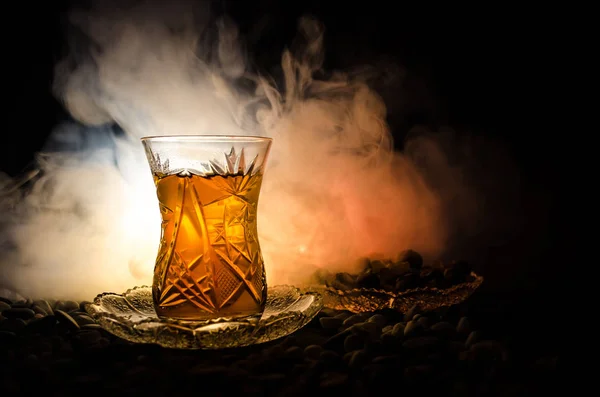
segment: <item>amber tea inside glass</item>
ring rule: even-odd
[[[214,319],[258,319],[262,313],[266,302],[267,286],[264,265],[257,233],[257,208],[264,171],[271,144],[270,138],[235,136],[160,136],[141,138],[154,179],[162,220],[160,245],[155,265],[152,289],[155,309],[159,317],[195,321]]]

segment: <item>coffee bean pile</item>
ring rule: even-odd
[[[403,314],[391,311],[355,314],[325,309],[305,327],[294,334],[271,343],[244,348],[216,351],[192,351],[165,349],[154,345],[131,344],[107,333],[83,311],[84,303],[46,300],[13,302],[3,297],[0,302],[0,392],[3,396],[26,395],[42,391],[44,395],[75,396],[101,392],[116,396],[181,394],[210,392],[214,395],[253,395],[304,396],[312,392],[344,393],[351,396],[370,395],[377,393],[444,393],[450,395],[529,395],[550,389],[548,381],[556,378],[558,359],[555,355],[527,361],[509,350],[503,341],[490,338],[486,330],[478,330],[458,306],[422,314],[417,306]]]
[[[412,289],[425,287],[443,289],[459,284],[476,280],[471,274],[472,270],[471,265],[465,261],[438,262],[424,266],[423,258],[417,251],[407,250],[399,255],[397,259],[370,260],[365,258],[359,266],[362,270],[357,274],[352,274],[345,272],[332,273],[326,270],[319,270],[314,275],[314,281],[319,284],[323,284],[341,291],[346,291],[359,288],[383,290],[395,293],[399,293]]]

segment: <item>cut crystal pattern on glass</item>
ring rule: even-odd
[[[188,172],[198,175],[232,175],[236,174],[247,175],[253,175],[261,169],[262,165],[258,165],[260,158],[259,154],[255,154],[249,161],[245,148],[241,148],[236,151],[235,147],[231,147],[229,151],[215,157],[207,161],[202,161],[195,169],[170,167],[169,159],[162,160],[159,153],[149,155],[148,159],[151,170],[154,174],[160,174],[164,175],[177,174]]]
[[[245,176],[202,178],[192,176],[188,178],[178,178],[178,195],[175,210],[170,209],[168,203],[161,201],[161,211],[163,215],[163,230],[169,222],[174,224],[170,235],[164,233],[161,242],[161,252],[158,257],[159,271],[161,266],[167,268],[165,277],[159,276],[163,281],[158,298],[161,307],[176,306],[188,302],[208,313],[214,313],[236,302],[242,293],[248,293],[257,304],[261,305],[265,284],[262,257],[258,248],[258,238],[256,234],[256,204],[261,178],[247,174]],[[205,242],[202,247],[196,249],[196,254],[190,257],[189,253],[193,250],[188,244],[180,245],[178,239],[191,237],[197,240],[196,246]],[[169,183],[158,180],[157,185],[160,193],[162,183]]]
[[[142,140],[153,175],[162,218],[161,240],[154,270],[153,297],[158,317],[185,320],[204,320],[214,318],[242,318],[248,316],[258,318],[265,305],[267,286],[257,230],[257,208],[265,165],[271,143],[270,138],[234,136],[162,136],[143,138]]]
[[[322,309],[322,297],[316,292],[300,292],[297,288],[289,286],[277,286],[269,288],[265,309],[259,322],[244,321],[221,322],[217,320],[211,320],[196,322],[159,319],[154,311],[151,288],[144,286],[131,289],[122,294],[104,293],[97,296],[92,303],[86,305],[86,311],[107,331],[123,339],[137,343],[157,344],[163,347],[185,349],[217,349],[247,346],[268,342],[289,335],[306,325]]]

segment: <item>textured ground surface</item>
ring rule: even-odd
[[[324,310],[306,327],[293,335],[268,344],[227,351],[186,351],[170,350],[148,345],[134,345],[109,335],[81,310],[79,302],[28,301],[14,302],[4,298],[0,304],[0,370],[2,395],[25,395],[32,392],[41,392],[45,395],[80,395],[102,392],[115,396],[178,393],[182,395],[210,390],[212,395],[301,395],[322,390],[350,395],[366,395],[377,392],[415,393],[428,395],[433,392],[453,395],[536,395],[552,391],[558,381],[558,350],[551,337],[554,326],[548,325],[549,334],[538,320],[541,316],[532,316],[515,305],[505,305],[493,296],[476,295],[462,305],[421,314],[417,307],[405,314],[388,312],[354,315],[350,313]]]

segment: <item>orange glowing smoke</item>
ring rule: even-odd
[[[57,91],[71,114],[90,129],[62,126],[53,137],[68,141],[76,138],[83,142],[77,150],[58,155],[48,152],[41,167],[44,174],[25,200],[19,201],[4,234],[14,248],[0,266],[8,287],[28,296],[63,297],[89,299],[101,291],[120,291],[135,285],[150,284],[160,234],[160,218],[154,186],[139,139],[147,135],[192,134],[263,135],[274,139],[259,205],[258,228],[270,285],[302,282],[317,266],[353,270],[357,258],[377,252],[390,257],[410,247],[426,256],[437,256],[445,244],[446,233],[438,195],[430,188],[410,157],[394,152],[383,101],[362,79],[339,74],[327,81],[313,80],[313,72],[321,67],[323,27],[313,19],[302,19],[299,32],[308,42],[302,53],[285,52],[281,60],[286,82],[281,88],[250,71],[239,46],[237,28],[230,24],[219,24],[221,44],[212,62],[200,57],[196,50],[203,27],[198,27],[189,16],[193,11],[174,7],[175,2],[152,7],[143,2],[116,12],[101,7],[101,1],[98,7],[73,13],[71,21],[89,36],[87,56],[71,57],[57,68]],[[100,135],[98,127],[116,121],[125,131],[125,136]],[[237,89],[239,80],[253,81],[253,91]]]

